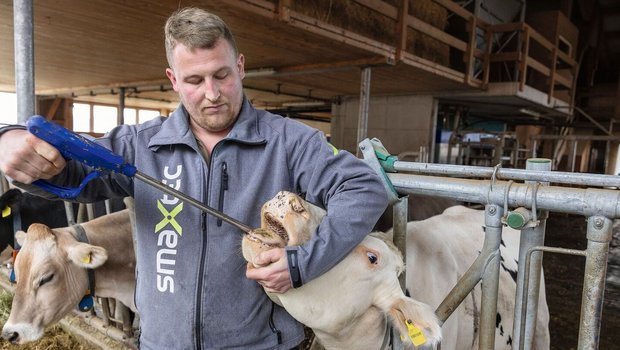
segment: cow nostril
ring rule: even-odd
[[[17,342],[19,338],[19,333],[17,332],[13,332],[9,333],[5,333],[4,338],[13,344],[17,344]]]

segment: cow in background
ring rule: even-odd
[[[408,292],[417,299],[436,308],[464,274],[479,254],[482,248],[484,239],[484,210],[478,210],[460,206],[447,208],[443,213],[421,221],[415,221],[407,223],[406,285]],[[513,324],[519,251],[520,232],[509,227],[504,227],[502,233],[500,278],[499,283],[495,339],[495,350],[512,350],[513,336]],[[443,334],[442,349],[461,350],[479,349],[479,314],[481,299],[481,289],[479,283],[471,294],[467,296],[461,304],[442,326]],[[549,321],[549,314],[545,291],[544,276],[541,276],[540,295],[533,349],[539,350],[550,349]]]
[[[402,255],[385,234],[377,233],[366,237],[351,253],[326,273],[302,286],[281,294],[267,293],[272,300],[282,306],[297,320],[313,330],[320,345],[328,349],[385,349],[391,342],[390,322],[407,346],[419,345],[426,349],[431,347],[441,339],[441,332],[433,311],[426,305],[404,295],[397,277],[403,270]],[[242,241],[243,257],[251,264],[258,253],[269,249],[291,245],[300,245],[310,238],[327,212],[305,201],[295,194],[282,191],[264,205],[261,211],[261,228],[245,236]]]
[[[446,198],[415,194],[408,197],[407,222],[427,219],[435,215],[439,215],[446,209],[450,207],[463,204],[463,203],[450,198]],[[393,206],[389,205],[386,210],[378,220],[373,230],[385,232],[393,227]]]
[[[25,232],[32,223],[41,223],[53,228],[64,227],[68,225],[64,202],[59,200],[55,201],[48,200],[13,188],[9,190],[0,196],[0,209],[2,212],[0,219],[0,253],[0,262],[7,261],[11,256],[14,245],[15,225],[18,225],[17,229]]]
[[[73,226],[53,229],[41,224],[31,224],[27,234],[21,231],[17,235],[18,241],[22,247],[15,261],[16,287],[10,315],[2,331],[2,337],[13,343],[20,344],[39,339],[42,335],[45,327],[59,320],[76,307],[89,288],[88,269],[94,269],[96,296],[116,299],[135,311],[134,299],[135,281],[135,259],[129,209],[96,218],[82,224],[89,243],[78,242],[78,234]]]
[[[64,201],[60,200],[49,200],[20,190],[16,188],[11,188],[0,196],[0,210],[2,214],[0,217],[0,262],[4,262],[9,259],[14,248],[14,235],[17,230],[26,231],[31,224],[36,223],[43,224],[51,228],[56,228],[65,227],[69,225],[67,218],[66,205]],[[80,205],[74,202],[71,206],[72,213],[69,213],[69,217],[75,217],[76,222],[88,220],[87,213],[79,211]],[[93,217],[99,217],[107,213],[104,201],[91,204],[92,213]],[[121,199],[114,199],[109,201],[109,207],[111,213],[125,209],[125,205]],[[86,208],[82,204],[82,209],[86,211]],[[16,231],[16,223],[18,227]]]

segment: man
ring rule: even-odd
[[[143,183],[117,174],[111,174],[91,182],[80,195],[79,201],[94,201],[112,197],[134,196],[136,202],[137,238],[137,276],[136,303],[141,319],[140,347],[144,349],[291,349],[304,339],[303,327],[265,296],[262,285],[269,291],[283,293],[320,275],[339,262],[369,232],[387,205],[386,195],[378,177],[360,160],[348,153],[335,151],[320,132],[295,121],[254,109],[243,93],[244,61],[227,26],[219,17],[198,8],[185,8],[174,13],[165,25],[166,50],[169,66],[166,73],[182,103],[170,118],[159,118],[137,126],[119,126],[97,141],[133,164],[141,171],[251,226],[258,227],[261,205],[282,189],[303,194],[305,199],[327,209],[328,214],[322,222],[314,239],[299,247],[271,250],[256,259],[261,268],[247,268],[240,251],[241,231]],[[24,130],[9,128],[0,137],[0,170],[15,181],[27,184],[41,177],[65,186],[77,184],[91,169],[75,162],[65,162],[53,147]],[[41,195],[48,195],[30,185],[25,188]]]

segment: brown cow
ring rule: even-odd
[[[87,269],[94,269],[95,283],[95,295],[102,297],[115,298],[135,311],[134,299],[135,281],[135,257],[133,246],[129,210],[122,211],[97,218],[83,224],[89,243],[80,243],[74,227],[53,229],[41,224],[34,224],[29,227],[27,234],[21,231],[15,236],[22,247],[15,261],[15,271],[17,282],[10,316],[3,329],[2,336],[13,343],[20,344],[39,339],[47,326],[58,321],[76,307],[89,287],[89,283]]]

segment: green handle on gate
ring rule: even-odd
[[[384,147],[379,139],[374,138],[370,140],[376,156],[383,169],[387,172],[391,172],[393,173],[397,172],[394,167],[394,162],[398,161],[398,157],[390,154]]]
[[[382,144],[380,140],[373,138],[372,140],[364,139],[359,145],[361,151],[367,164],[383,178],[383,184],[388,196],[388,200],[391,205],[398,201],[398,194],[396,190],[385,172],[386,169],[391,169],[390,172],[395,172],[394,167],[394,163],[397,159],[397,157],[390,155]]]

